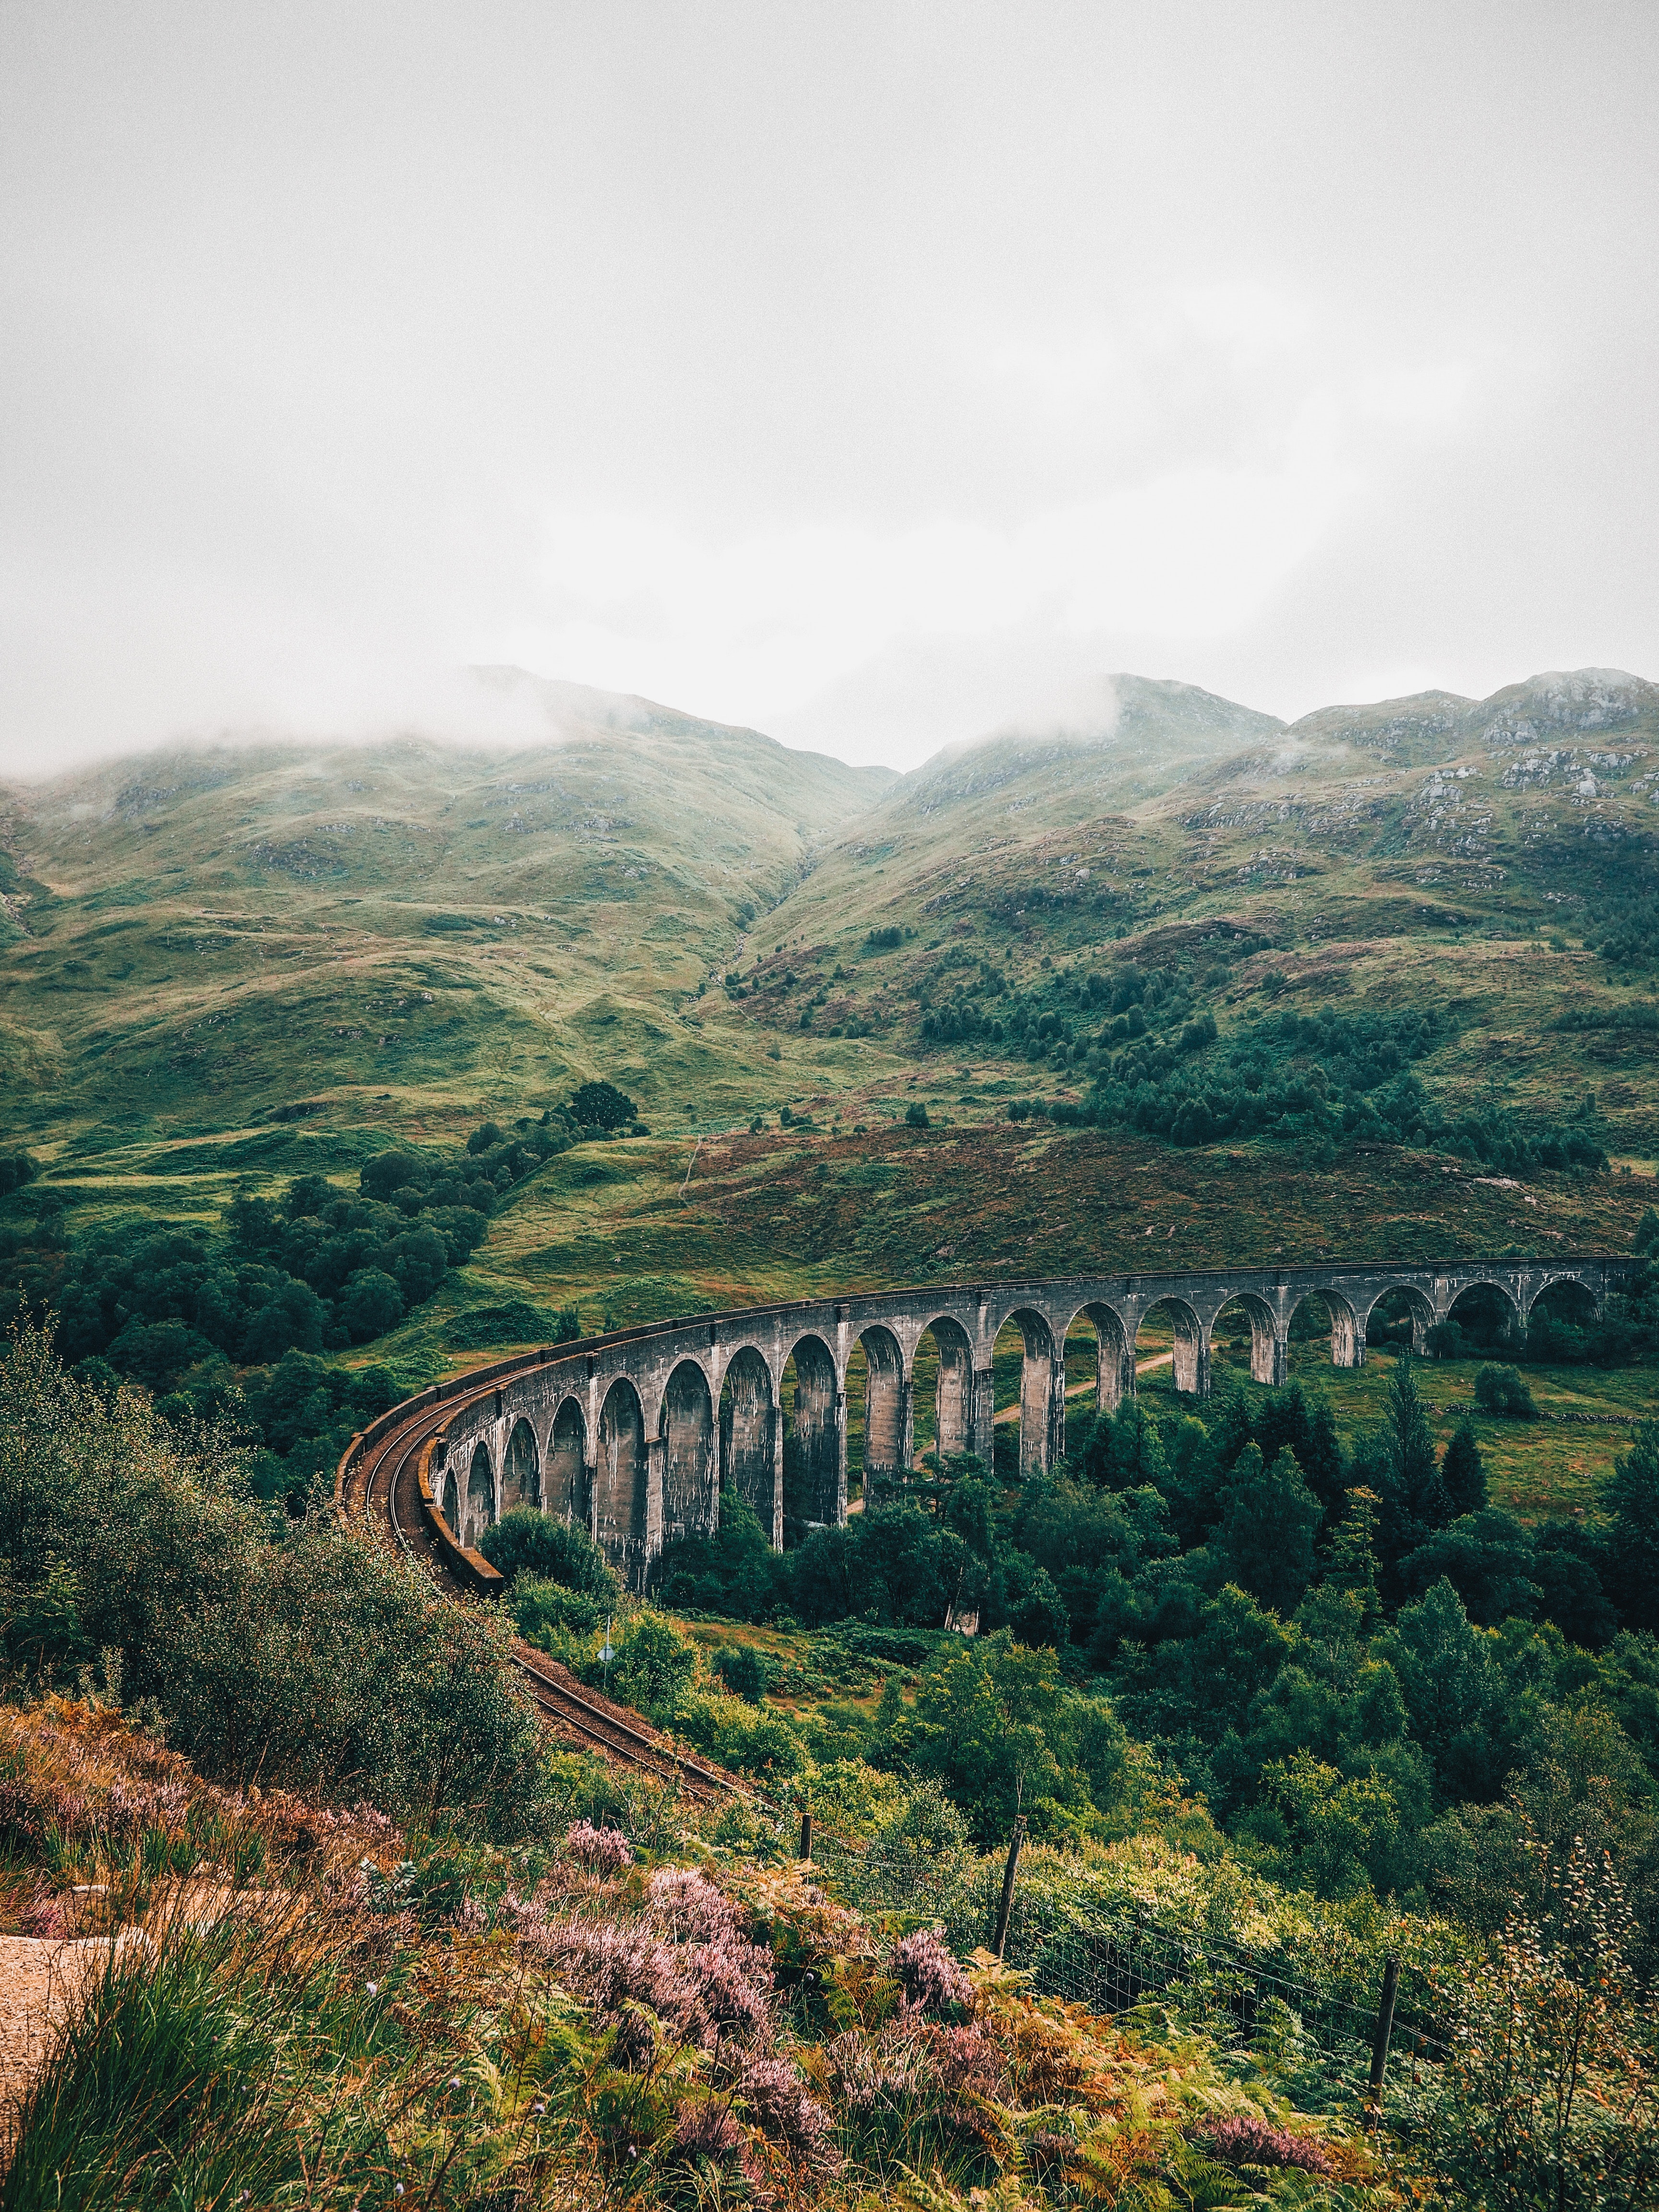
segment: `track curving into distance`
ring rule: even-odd
[[[416,1401],[392,1412],[391,1426],[373,1440],[355,1440],[342,1463],[337,1492],[341,1516],[398,1547],[424,1570],[445,1595],[461,1602],[471,1595],[450,1569],[425,1522],[419,1488],[420,1456],[437,1430],[468,1401],[465,1395],[439,1404]],[[691,1796],[750,1795],[736,1779],[667,1744],[641,1716],[589,1691],[547,1655],[524,1643],[514,1643],[510,1655],[518,1679],[545,1723],[567,1741]]]

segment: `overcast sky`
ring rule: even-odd
[[[0,0],[0,768],[28,775],[94,751],[230,728],[363,731],[457,713],[445,671],[498,661],[658,699],[857,759],[903,765],[988,727],[1075,716],[1106,668],[1183,678],[1281,714],[1439,684],[1479,696],[1536,670],[1599,664],[1659,677],[1656,9],[1652,4],[1043,5],[700,3]]]

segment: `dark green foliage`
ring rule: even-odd
[[[1475,1377],[1474,1392],[1476,1402],[1484,1411],[1495,1415],[1529,1419],[1537,1418],[1537,1408],[1527,1383],[1515,1367],[1487,1364],[1481,1366]]]
[[[1614,1474],[1604,1488],[1603,1504],[1609,1517],[1608,1573],[1610,1584],[1627,1624],[1637,1630],[1659,1631],[1659,1424],[1645,1423],[1638,1430],[1630,1451],[1616,1460]]]
[[[38,1173],[37,1164],[27,1151],[20,1150],[14,1153],[0,1155],[0,1196],[7,1195],[29,1183]]]
[[[1341,1510],[1345,1496],[1342,1457],[1334,1416],[1328,1402],[1321,1397],[1310,1404],[1299,1382],[1293,1382],[1279,1392],[1267,1395],[1258,1409],[1252,1431],[1263,1458],[1270,1463],[1279,1450],[1291,1451],[1304,1481],[1319,1503],[1327,1524]]]
[[[928,1127],[928,1117],[925,1105],[919,1102],[914,1102],[908,1107],[905,1116],[906,1126],[916,1128],[925,1128]]]
[[[1227,1577],[1281,1613],[1292,1612],[1311,1580],[1314,1569],[1314,1537],[1322,1520],[1322,1507],[1304,1480],[1301,1470],[1288,1447],[1281,1447],[1270,1464],[1265,1464],[1261,1449],[1254,1442],[1242,1451],[1224,1489],[1222,1518],[1214,1543]]]
[[[1540,1594],[1534,1577],[1535,1547],[1531,1533],[1505,1513],[1484,1508],[1455,1520],[1433,1534],[1401,1564],[1401,1580],[1406,1590],[1414,1595],[1427,1591],[1443,1578],[1457,1592],[1472,1620],[1484,1626],[1494,1626],[1508,1618],[1531,1619]]]
[[[635,1103],[611,1082],[596,1080],[585,1083],[573,1094],[568,1110],[571,1117],[580,1127],[611,1131],[623,1127],[635,1120],[637,1111]]]
[[[714,1536],[695,1534],[666,1544],[654,1570],[654,1588],[660,1602],[685,1609],[716,1613],[741,1620],[759,1621],[784,1608],[788,1601],[789,1563],[787,1556],[775,1551],[752,1509],[733,1491],[721,1491],[720,1527]]]
[[[61,1349],[72,1363],[94,1356],[160,1394],[175,1393],[186,1373],[216,1358],[244,1364],[269,1365],[292,1352],[314,1353],[374,1340],[428,1298],[486,1233],[486,1212],[469,1203],[428,1207],[428,1198],[450,1194],[428,1164],[398,1152],[367,1162],[359,1176],[364,1194],[354,1198],[316,1174],[295,1178],[279,1202],[240,1194],[228,1209],[222,1237],[196,1225],[131,1222],[102,1229],[68,1252],[59,1233],[12,1239],[23,1304],[57,1309]]]
[[[1468,1419],[1462,1421],[1446,1446],[1441,1462],[1441,1481],[1453,1514],[1459,1516],[1480,1511],[1486,1504],[1486,1478],[1478,1443]]]
[[[523,1505],[511,1510],[484,1532],[478,1543],[485,1559],[511,1582],[522,1574],[544,1580],[600,1600],[614,1601],[621,1584],[586,1528]]]
[[[1271,1013],[1219,1039],[1212,1013],[1183,1020],[1188,1004],[1178,990],[1163,994],[1156,1006],[1143,988],[1148,1011],[1139,1036],[1122,1013],[1101,1033],[1101,1048],[1122,1047],[1100,1070],[1087,1103],[1052,1106],[1053,1117],[1066,1124],[1132,1128],[1186,1146],[1258,1134],[1307,1146],[1328,1158],[1339,1142],[1384,1142],[1433,1147],[1516,1174],[1547,1170],[1595,1172],[1607,1167],[1606,1152],[1583,1124],[1545,1128],[1493,1105],[1480,1114],[1453,1119],[1425,1090],[1412,1067],[1446,1042],[1451,1024],[1434,1008],[1401,1013]],[[1054,1009],[1036,1017],[1018,1007],[1012,1027],[1037,1051],[1068,1039],[1066,1018]]]
[[[870,1508],[842,1528],[816,1529],[790,1557],[789,1589],[793,1609],[809,1625],[860,1615],[897,1626],[939,1626],[960,1584],[967,1549],[960,1538],[940,1531],[931,1516],[906,1503]]]
[[[774,1678],[775,1668],[766,1656],[750,1644],[742,1644],[718,1648],[712,1656],[714,1670],[728,1691],[757,1705],[763,1702]]]

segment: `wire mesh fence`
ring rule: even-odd
[[[1329,1980],[1315,1980],[1287,1962],[1206,1929],[1176,1929],[1147,1915],[1091,1900],[1060,1907],[1017,1898],[1005,1945],[1005,1963],[1030,1976],[1033,1990],[1110,2016],[1155,2006],[1224,2045],[1291,2051],[1304,2068],[1322,2075],[1331,2095],[1361,2097],[1371,2067],[1384,1961],[1334,1960]],[[942,1923],[959,1953],[992,1943],[1000,1888],[1000,1869],[991,1861],[972,1867],[891,1839],[852,1845],[821,1833],[813,1838],[814,1868],[844,1900],[873,1914],[896,1913]],[[1427,1984],[1408,1968],[1401,1984],[1393,2016],[1395,2069],[1444,2054],[1445,2034]]]

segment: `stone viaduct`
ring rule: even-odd
[[[1291,1316],[1310,1296],[1322,1299],[1330,1316],[1330,1359],[1339,1367],[1364,1362],[1368,1317],[1378,1302],[1397,1292],[1408,1308],[1416,1348],[1465,1293],[1486,1285],[1499,1294],[1516,1327],[1552,1284],[1576,1283],[1600,1308],[1639,1261],[1558,1258],[1438,1261],[1401,1267],[1365,1262],[1067,1278],[870,1292],[674,1320],[520,1356],[442,1388],[469,1395],[436,1436],[428,1478],[439,1539],[468,1551],[501,1513],[521,1503],[584,1522],[632,1586],[644,1588],[653,1560],[673,1537],[717,1526],[720,1492],[731,1487],[751,1506],[775,1543],[847,1518],[848,1373],[862,1351],[865,1476],[898,1479],[911,1469],[918,1349],[928,1336],[938,1356],[933,1412],[938,1450],[993,1456],[993,1346],[1010,1322],[1023,1348],[1018,1413],[1021,1473],[1054,1466],[1065,1450],[1066,1336],[1075,1329],[1094,1341],[1093,1407],[1110,1411],[1135,1389],[1137,1336],[1155,1310],[1171,1330],[1176,1389],[1201,1399],[1209,1394],[1211,1336],[1224,1310],[1237,1304],[1249,1321],[1253,1378],[1268,1385],[1284,1382]]]

